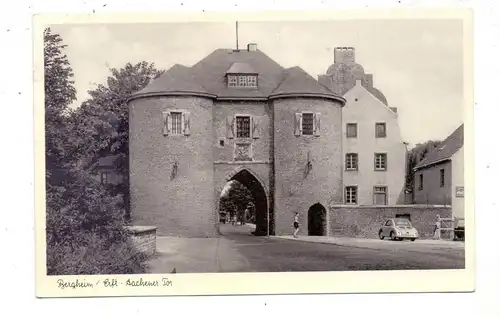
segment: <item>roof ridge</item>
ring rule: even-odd
[[[435,148],[428,153],[426,157],[415,166],[414,169],[418,169],[426,166],[441,162],[449,159],[463,147],[464,138],[463,133],[464,124],[462,123],[450,134],[441,142],[440,146]]]

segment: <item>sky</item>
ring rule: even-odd
[[[463,40],[461,20],[350,20],[239,22],[238,35],[239,48],[245,48],[248,43],[257,43],[259,49],[284,67],[299,66],[315,78],[324,73],[333,62],[334,47],[351,46],[356,49],[356,62],[363,66],[365,72],[373,74],[374,86],[386,96],[389,106],[398,108],[399,123],[403,139],[411,145],[429,140],[443,140],[463,122]],[[127,62],[136,63],[141,61],[154,62],[158,68],[168,69],[175,64],[191,66],[218,48],[236,48],[235,22],[198,22],[142,24],[63,24],[51,26],[52,31],[61,35],[67,47],[65,51],[75,74],[74,78],[78,96],[75,107],[88,98],[87,91],[93,89],[98,84],[105,84],[110,68],[122,68]]]

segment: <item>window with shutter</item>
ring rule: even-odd
[[[162,112],[162,126],[163,124],[162,131],[164,136],[168,135],[172,136],[179,135],[177,136],[186,135],[190,135],[191,132],[190,127],[190,112],[180,109],[168,109]]]

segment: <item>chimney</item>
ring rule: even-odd
[[[354,63],[355,61],[355,48],[353,47],[336,47],[334,50],[334,63],[338,64],[339,63]]]
[[[247,50],[250,52],[251,51],[257,51],[257,44],[255,43],[249,43],[247,46]]]
[[[397,113],[397,107],[390,107],[390,111],[391,110],[395,113]]]

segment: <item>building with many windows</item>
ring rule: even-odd
[[[255,202],[256,234],[290,234],[294,211],[300,211],[303,233],[311,235],[322,235],[326,233],[326,208],[331,204],[341,204],[343,199],[342,109],[346,100],[339,94],[324,86],[299,67],[284,68],[259,50],[255,44],[249,44],[245,50],[218,49],[190,67],[175,65],[143,89],[129,98],[129,141],[131,217],[135,225],[157,225],[159,235],[168,235],[196,237],[217,235],[219,201],[222,189],[231,179],[240,182],[251,191]],[[388,168],[386,160],[378,163],[382,168]],[[366,132],[364,128],[359,130],[360,135]]]
[[[406,146],[401,137],[398,119],[397,108],[388,106],[387,100],[383,94],[373,86],[373,74],[366,74],[362,66],[355,62],[355,49],[351,47],[335,47],[334,64],[329,67],[325,75],[319,76],[318,81],[345,98],[346,104],[342,110],[342,147],[344,162],[343,174],[344,198],[344,204],[367,205],[396,205],[405,203]]]

